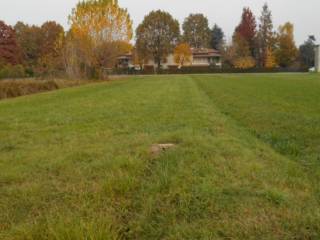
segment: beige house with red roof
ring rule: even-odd
[[[192,48],[194,49],[191,49],[192,53],[191,59],[190,63],[185,63],[184,66],[197,67],[207,67],[212,66],[221,67],[222,65],[221,53],[218,50],[205,48],[197,49]],[[127,53],[129,54],[125,54],[118,57],[118,67],[123,68],[132,68],[136,67],[133,62],[133,57],[131,53]],[[163,69],[167,69],[171,67],[179,67],[179,64],[176,63],[174,59],[174,55],[170,54],[167,58],[162,64]],[[152,66],[156,67],[157,65],[153,60],[149,60],[148,62],[143,65],[146,66]]]

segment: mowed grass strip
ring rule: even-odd
[[[195,77],[197,83],[206,93],[220,110],[223,114],[236,121],[237,124],[244,127],[255,136],[272,147],[278,152],[299,163],[302,168],[307,171],[315,186],[319,191],[320,171],[320,74],[272,74],[266,75],[258,74],[254,75],[225,75]]]
[[[319,239],[320,226],[319,200],[316,195],[313,182],[298,162],[280,154],[276,149],[257,138],[244,126],[220,111],[220,107],[206,89],[216,87],[197,82],[205,76],[160,76],[136,78],[105,84],[99,84],[26,97],[0,102],[0,239],[295,239]],[[175,147],[156,157],[149,153],[151,146],[157,143],[175,143]]]

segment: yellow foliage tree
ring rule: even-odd
[[[252,68],[256,66],[256,62],[253,57],[249,56],[247,57],[240,57],[235,59],[233,64],[235,68],[244,69],[248,69]]]
[[[124,43],[128,43],[132,38],[133,33],[132,28],[132,22],[126,9],[119,7],[117,0],[88,0],[79,2],[69,17],[69,21],[71,25],[70,34],[70,40],[73,41],[72,45],[77,51],[72,51],[77,58],[82,58],[75,61],[89,68],[91,73],[93,68],[101,67],[103,64],[112,65],[116,60],[117,55],[122,54],[121,50],[123,49]],[[114,57],[108,59],[108,63],[104,62],[102,64],[100,60],[103,53],[102,51],[106,51],[109,55]],[[74,60],[70,62],[75,62]]]
[[[71,30],[74,35],[81,37],[89,38],[94,45],[98,45],[104,41],[110,42],[115,41],[130,41],[132,37],[132,22],[128,13],[126,9],[120,8],[117,0],[90,0],[78,3],[77,7],[73,11],[71,16],[69,16],[69,20],[71,24]]]
[[[174,50],[174,59],[177,64],[179,64],[179,67],[182,67],[184,64],[191,63],[191,60],[192,52],[190,47],[189,44],[185,43],[180,43],[182,44],[177,45],[175,49]]]
[[[252,68],[256,66],[256,62],[254,58],[252,56],[250,52],[250,46],[247,40],[238,33],[235,33],[234,37],[233,38],[233,49],[235,49],[231,52],[233,55],[231,60],[234,67],[236,68],[243,69],[247,69]]]
[[[279,27],[279,29],[277,47],[276,55],[278,64],[282,67],[288,67],[292,64],[294,63],[298,56],[298,50],[295,44],[294,35],[294,25],[289,22],[288,22],[282,26]]]
[[[277,63],[276,64],[276,59],[271,49],[269,48],[267,48],[265,55],[265,67],[268,68],[272,68],[276,67]]]

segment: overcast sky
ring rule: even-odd
[[[235,27],[239,22],[243,6],[249,6],[257,17],[260,14],[262,6],[266,1],[273,12],[274,25],[277,27],[287,21],[294,23],[295,29],[296,40],[299,45],[311,34],[315,35],[318,40],[320,40],[320,0],[225,0],[199,0],[195,1],[191,0],[118,0],[121,6],[127,8],[134,22],[134,26],[138,25],[149,11],[159,9],[165,10],[171,13],[177,19],[181,22],[190,13],[204,13],[208,18],[212,26],[215,22],[222,27],[229,40]],[[18,21],[22,21],[31,24],[40,24],[48,20],[55,20],[68,28],[68,16],[78,0],[0,0],[0,19],[12,25]]]

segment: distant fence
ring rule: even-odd
[[[241,69],[233,68],[223,68],[201,67],[192,67],[172,68],[156,70],[148,67],[142,70],[128,69],[130,68],[122,69],[114,69],[111,74],[122,75],[135,75],[166,74],[197,74],[232,73],[291,73],[307,72],[310,70],[307,68],[275,68],[271,69],[261,68]]]

